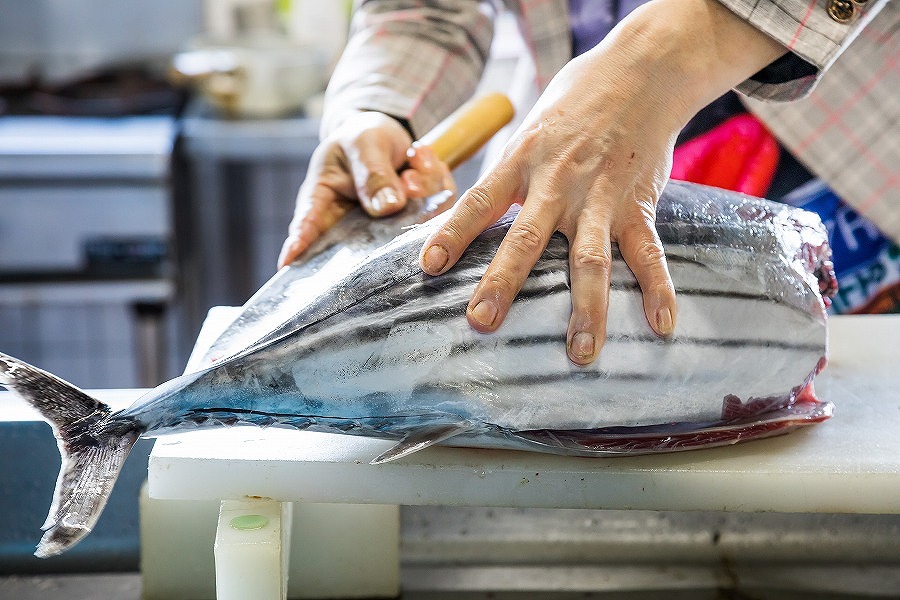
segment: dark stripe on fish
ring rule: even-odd
[[[573,370],[542,374],[525,374],[507,378],[490,378],[485,380],[483,387],[489,387],[493,389],[499,387],[509,387],[526,386],[563,381],[592,380],[621,381],[654,381],[661,378],[652,374],[637,372],[618,372],[614,374],[609,371],[605,371],[586,369]],[[451,389],[458,388],[459,384],[444,384],[440,382],[428,384],[428,386],[437,389],[447,388]],[[423,391],[417,388],[416,392]]]
[[[821,349],[820,345],[812,344],[799,344],[773,340],[725,339],[675,337],[675,343],[690,345],[733,348],[748,347],[762,347],[789,350],[817,351]],[[628,334],[617,334],[613,332],[607,334],[607,343],[655,343],[666,344],[673,343],[653,334],[638,335]],[[533,336],[510,338],[503,343],[513,346],[520,346],[524,347],[551,344],[558,344],[560,340],[564,340],[564,336],[548,336]]]
[[[317,332],[317,337],[327,335],[327,339],[320,339],[313,345],[292,351],[295,358],[301,358],[326,348],[358,344],[385,338],[396,325],[410,323],[437,323],[464,313],[468,302],[468,296],[453,303],[442,303],[438,308],[430,307],[401,314],[392,319],[387,317],[385,324],[378,324],[379,316],[394,310],[403,303],[398,296],[387,295],[395,299],[376,312],[367,311],[366,315],[374,322],[349,331],[334,332],[329,330],[339,327],[345,327],[346,323],[331,325]],[[793,343],[786,341],[758,339],[713,339],[676,337],[677,343],[728,348],[747,347],[764,347],[810,351],[818,349],[818,345]],[[689,289],[679,291],[680,294],[733,299],[756,302],[771,301],[767,296],[752,294]],[[533,287],[522,290],[516,298],[524,300],[540,299],[568,291],[568,284],[557,283],[545,288]],[[607,334],[607,342],[628,343],[667,343],[655,335],[616,334],[612,332]],[[507,338],[503,343],[515,346],[523,346],[564,342],[564,337],[552,336]],[[477,342],[454,347],[450,353],[467,351],[482,345]],[[636,283],[612,287],[613,290],[638,290]]]

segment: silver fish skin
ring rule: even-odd
[[[397,439],[397,444],[372,462],[391,461],[433,444],[506,448],[585,456],[609,456],[708,447],[772,435],[829,418],[832,406],[815,398],[811,381],[824,366],[828,340],[824,295],[835,287],[826,233],[817,216],[797,209],[707,187],[670,181],[658,205],[657,222],[679,301],[677,334],[667,340],[653,335],[644,317],[639,286],[620,256],[616,256],[612,271],[607,340],[600,358],[587,368],[573,365],[564,353],[569,301],[567,241],[554,235],[497,333],[475,333],[464,319],[467,300],[517,213],[514,209],[476,239],[453,270],[436,278],[424,275],[418,267],[418,250],[442,221],[440,215],[374,250],[339,278],[313,273],[307,278],[318,292],[299,302],[293,314],[232,355],[153,389],[129,408],[115,413],[68,383],[12,357],[0,354],[0,381],[27,399],[52,423],[64,462],[37,556],[61,553],[88,533],[96,521],[128,452],[138,437],[242,423]]]
[[[452,206],[453,194],[448,191],[430,197],[409,199],[403,211],[387,217],[373,219],[358,208],[352,210],[323,234],[292,264],[281,269],[262,286],[242,307],[234,319],[198,357],[192,357],[190,363],[206,366],[240,352],[295,316],[302,307],[351,272],[360,261],[413,226],[422,224]]]

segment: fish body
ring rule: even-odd
[[[216,344],[222,356],[205,356],[202,368],[154,388],[129,408],[115,413],[64,381],[0,353],[0,381],[30,400],[53,425],[65,460],[38,556],[58,553],[84,536],[96,520],[131,444],[140,436],[243,423],[388,438],[398,443],[372,462],[392,460],[433,444],[509,448],[585,456],[606,456],[709,447],[782,432],[829,417],[832,406],[815,398],[811,381],[825,364],[827,333],[824,297],[834,288],[826,235],[819,218],[805,211],[707,187],[670,182],[659,203],[656,221],[680,304],[677,333],[669,339],[656,337],[645,322],[639,286],[620,256],[614,257],[606,344],[598,360],[586,367],[572,364],[565,354],[565,336],[570,311],[567,242],[560,234],[553,237],[498,332],[480,335],[469,327],[464,314],[468,299],[517,213],[514,209],[476,239],[453,269],[437,277],[425,275],[418,266],[418,250],[441,223],[440,215],[374,249],[363,248],[361,260],[345,262],[338,275],[325,269],[294,267],[252,300]],[[290,292],[301,283],[306,295]],[[89,503],[82,490],[95,490]]]
[[[409,198],[404,210],[394,215],[377,219],[373,219],[361,210],[353,210],[341,219],[337,225],[327,230],[292,264],[283,268],[266,282],[243,306],[232,322],[196,359],[192,358],[191,362],[200,365],[208,365],[239,352],[296,316],[300,308],[324,292],[352,271],[358,263],[408,229],[421,224],[443,212],[452,203],[453,197],[449,191],[426,198]]]

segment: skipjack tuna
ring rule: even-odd
[[[658,205],[658,227],[680,303],[677,335],[665,340],[649,333],[636,280],[619,256],[613,268],[607,343],[599,359],[585,368],[568,361],[564,344],[570,308],[566,240],[557,234],[532,272],[499,332],[485,335],[471,330],[464,315],[468,299],[516,214],[513,210],[475,240],[456,267],[436,278],[423,274],[418,267],[418,250],[442,217],[407,231],[376,250],[297,307],[293,315],[238,352],[153,389],[127,409],[116,412],[59,378],[8,356],[0,354],[0,381],[24,397],[52,424],[64,460],[37,556],[57,555],[86,535],[96,522],[125,459],[138,437],[243,423],[396,439],[398,444],[371,462],[391,461],[433,444],[517,449],[580,456],[613,456],[717,446],[772,435],[829,418],[832,406],[815,398],[811,381],[825,364],[827,330],[824,297],[834,291],[825,229],[812,213],[710,188],[671,181]]]

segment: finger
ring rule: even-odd
[[[644,214],[642,218],[628,223],[616,236],[617,243],[624,259],[635,276],[642,290],[644,312],[651,327],[659,336],[670,336],[674,331],[677,310],[675,290],[667,266],[664,250],[655,227],[653,217],[649,214]],[[647,210],[654,211],[652,206]]]
[[[410,196],[419,197],[426,197],[445,190],[456,192],[456,186],[447,164],[437,158],[434,152],[430,147],[415,143],[407,153],[409,168],[401,172],[401,179],[405,186],[405,190]]]
[[[409,197],[424,197],[429,194],[425,191],[427,187],[420,173],[411,168],[403,171],[400,175],[400,177],[404,190]]]
[[[448,170],[439,180],[427,183],[423,181],[421,175],[416,171],[412,169],[404,170],[400,177],[403,184],[406,195],[410,198],[423,198],[433,196],[442,192],[449,192],[455,198],[458,192],[458,188],[452,175]]]
[[[299,258],[306,249],[320,236],[320,232],[310,222],[303,222],[299,226],[289,233],[282,245],[277,264],[279,269],[290,264]]]
[[[400,178],[395,170],[403,160],[403,156],[394,157],[392,149],[384,141],[373,136],[361,136],[349,147],[344,149],[350,164],[349,169],[353,176],[356,193],[361,206],[369,215],[377,217],[393,214],[403,209],[406,204],[406,198]]]
[[[602,223],[581,222],[570,243],[569,261],[572,310],[567,332],[567,354],[574,364],[587,365],[596,359],[605,341],[612,257],[610,238],[608,228]]]
[[[541,210],[539,203],[526,201],[521,211],[504,237],[494,258],[491,262],[476,288],[467,308],[467,316],[470,324],[478,331],[487,332],[495,330],[503,321],[515,297],[524,284],[532,268],[543,252],[551,236],[555,230],[556,220],[548,217],[546,210]]]
[[[444,272],[455,264],[465,249],[481,232],[502,216],[514,201],[513,195],[516,189],[513,178],[506,176],[501,172],[494,171],[466,192],[454,206],[449,217],[434,235],[426,241],[420,254],[420,264],[424,272],[431,275],[437,275]]]
[[[294,215],[288,229],[288,235],[282,246],[278,260],[278,268],[283,267],[297,260],[312,243],[346,214],[352,207],[352,203],[335,192],[332,188],[319,182],[307,182],[300,187]]]

